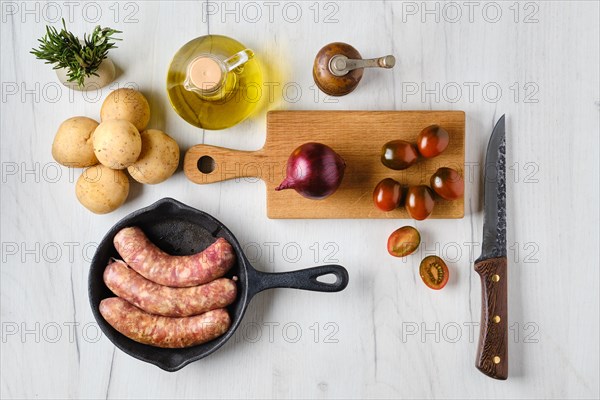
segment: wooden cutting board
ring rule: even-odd
[[[184,162],[184,170],[187,177],[195,183],[204,184],[233,179],[251,182],[261,179],[266,182],[267,200],[267,214],[269,218],[410,218],[403,207],[390,212],[379,211],[373,204],[372,193],[377,183],[388,176],[405,185],[429,184],[430,176],[440,167],[450,167],[464,173],[465,114],[461,111],[272,111],[267,114],[267,133],[264,147],[257,151],[242,151],[206,145],[196,145],[187,151]],[[308,200],[292,190],[274,191],[285,176],[287,160],[294,149],[306,142],[319,142],[330,146],[345,160],[347,165],[341,187],[331,196],[322,200]],[[414,166],[402,171],[387,169],[380,161],[381,148],[388,141],[399,139],[414,142],[422,129],[433,124],[437,124],[449,131],[450,141],[448,148],[438,157],[431,159],[420,159]],[[436,197],[436,205],[430,218],[462,218],[464,214],[464,200],[448,201]]]

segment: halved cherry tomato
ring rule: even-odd
[[[449,143],[449,135],[447,131],[438,125],[432,125],[423,129],[418,136],[417,143],[418,150],[421,155],[426,158],[432,158],[442,153],[447,147]]]
[[[387,167],[396,170],[403,170],[415,164],[418,158],[418,153],[415,145],[411,143],[401,140],[395,140],[386,143],[382,148],[381,155],[381,162]]]
[[[439,290],[443,288],[448,281],[449,275],[449,270],[445,263],[440,257],[432,255],[433,256],[428,256],[423,259],[420,264],[419,272],[422,279],[425,284],[432,289]]]
[[[388,239],[387,248],[390,255],[397,257],[403,257],[412,254],[418,247],[421,240],[419,231],[415,228],[411,226],[405,226],[398,229],[391,234]]]
[[[398,207],[402,199],[402,192],[400,183],[390,178],[385,178],[376,185],[373,194],[373,200],[376,207],[383,211],[391,211]]]
[[[430,183],[431,187],[438,195],[447,200],[454,200],[463,196],[464,190],[464,182],[462,177],[456,170],[445,167],[441,167],[431,176]]]
[[[432,213],[435,203],[432,190],[427,185],[419,185],[415,186],[412,186],[408,189],[405,201],[405,208],[411,217],[416,220],[424,220]]]

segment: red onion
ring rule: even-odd
[[[344,161],[336,152],[326,145],[318,143],[305,143],[294,150],[287,161],[286,179],[274,190],[294,189],[301,195],[310,199],[322,199],[328,197],[336,191],[341,183],[346,165]]]

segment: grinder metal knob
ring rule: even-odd
[[[324,93],[334,96],[343,96],[353,91],[356,87],[362,78],[364,68],[378,67],[391,69],[395,64],[395,58],[391,55],[379,58],[363,60],[360,54],[355,48],[348,44],[340,42],[335,42],[325,46],[320,50],[315,58],[313,69],[313,77],[316,84]]]

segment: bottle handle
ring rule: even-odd
[[[227,72],[230,72],[254,58],[254,52],[249,49],[244,49],[223,61],[225,65]]]

